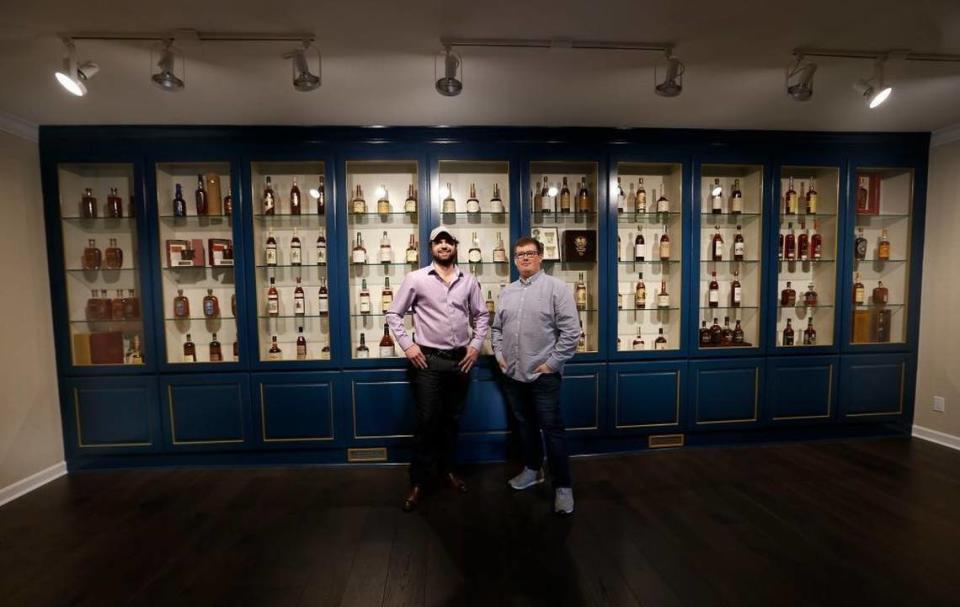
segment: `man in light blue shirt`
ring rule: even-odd
[[[580,334],[578,311],[569,285],[542,272],[543,244],[533,238],[521,237],[514,245],[514,261],[521,278],[502,290],[491,330],[493,349],[498,362],[505,375],[505,392],[518,424],[524,462],[524,470],[508,482],[513,489],[522,490],[543,482],[541,473],[545,445],[555,492],[555,512],[571,515],[574,506],[565,432],[560,406],[560,391],[563,366],[575,354]]]

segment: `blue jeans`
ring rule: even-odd
[[[572,487],[568,451],[560,403],[561,374],[555,373],[542,375],[532,382],[526,384],[505,376],[505,393],[518,424],[524,464],[529,469],[538,470],[543,466],[544,443],[554,487]]]

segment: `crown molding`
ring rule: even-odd
[[[956,124],[951,126],[942,128],[935,131],[934,130],[931,136],[930,147],[935,147],[955,142],[960,140],[960,124]]]
[[[8,113],[0,112],[0,131],[10,134],[35,143],[38,142],[38,127],[37,125],[19,117]]]

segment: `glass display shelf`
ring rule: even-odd
[[[867,304],[855,304],[854,308],[858,310],[872,310],[895,309],[901,309],[907,306],[904,304],[893,303],[881,304],[874,304],[871,303]]]
[[[635,312],[639,313],[650,312],[661,312],[678,311],[682,309],[676,306],[664,307],[654,307],[641,308],[629,307],[618,308],[618,312],[624,313],[629,312]]]
[[[626,267],[643,266],[660,266],[664,265],[673,266],[678,266],[682,261],[675,259],[671,259],[669,260],[655,260],[633,261],[619,261],[618,266],[626,268]]]
[[[816,345],[832,345],[835,320],[835,308],[826,302],[835,302],[838,215],[840,194],[840,167],[821,166],[785,166],[781,168],[778,184],[780,193],[777,274],[777,311],[775,334],[777,345],[783,347],[783,333],[789,321],[806,321],[815,315]],[[789,280],[797,292],[797,306],[779,306],[779,296]],[[821,303],[814,307],[805,307],[801,301],[810,284],[814,285]],[[802,342],[806,325],[792,327],[795,332],[795,343]],[[817,245],[821,251],[819,260],[810,258]],[[793,251],[793,259],[787,259],[787,251]],[[805,251],[808,259],[800,259],[801,251]]]
[[[142,365],[146,346],[141,304],[136,294],[142,292],[139,267],[139,240],[134,193],[138,191],[132,164],[84,163],[80,164],[58,164],[57,169],[60,223],[68,324],[70,332],[70,363],[75,366],[99,366]],[[122,261],[116,269],[105,267],[115,248],[122,253]],[[120,307],[129,306],[132,301],[138,312],[120,313]],[[94,255],[99,257],[99,269],[84,269],[82,265],[97,266]]]
[[[623,213],[617,215],[617,223],[622,224],[641,223],[645,224],[650,223],[656,224],[665,222],[672,222],[680,219],[682,214],[675,211],[662,213]]]
[[[763,210],[764,166],[748,164],[704,164],[699,177],[699,188],[695,197],[695,212],[699,213],[700,230],[698,236],[700,243],[698,298],[700,309],[698,320],[710,323],[716,316],[720,322],[726,317],[742,322],[743,344],[697,345],[703,349],[754,347],[758,346],[761,325],[760,314],[762,297],[763,253],[764,249]],[[718,285],[719,306],[704,305],[710,301],[710,285],[714,280]],[[730,305],[737,296],[740,306]],[[739,282],[739,292],[734,289],[735,281]],[[742,260],[735,260],[736,253],[742,255]],[[719,252],[720,259],[712,259]]]
[[[236,290],[236,274],[234,265],[216,265],[222,261],[232,261],[234,253],[233,197],[231,193],[231,165],[227,162],[170,162],[156,164],[156,205],[159,218],[157,240],[162,302],[158,312],[162,313],[167,364],[193,364],[183,353],[188,334],[194,345],[197,362],[229,362],[233,360],[232,348],[238,337],[237,319],[230,315],[222,315],[201,320],[177,320],[174,311],[174,303],[179,291],[183,291],[195,313],[202,309],[201,302],[209,289],[217,298],[220,308],[229,312]],[[221,345],[222,361],[211,360],[210,344],[215,334]],[[168,260],[181,258],[194,250],[194,266],[170,265]]]
[[[164,318],[164,322],[176,322],[199,321],[231,321],[235,320],[235,317],[228,315],[220,315],[218,316],[209,317],[203,316],[177,317],[168,317]]]

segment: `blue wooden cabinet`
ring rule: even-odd
[[[759,426],[761,422],[761,410],[763,395],[764,360],[755,358],[728,360],[690,361],[689,368],[688,388],[690,395],[688,422],[690,430],[745,428]]]
[[[836,418],[840,358],[836,356],[774,357],[767,361],[766,372],[766,398],[765,419],[772,424],[799,424],[828,422]]]
[[[841,363],[840,414],[843,420],[860,422],[897,420],[906,415],[912,418],[912,406],[915,383],[915,369],[912,357],[906,354],[876,354],[874,355],[853,355],[844,357]]]
[[[561,401],[565,422],[581,453],[641,447],[645,435],[710,432],[713,441],[815,434],[822,425],[833,433],[909,424],[912,419],[921,279],[928,133],[861,134],[619,129],[487,128],[134,127],[41,127],[40,136],[42,179],[64,434],[68,463],[95,455],[141,462],[211,461],[345,461],[350,449],[386,448],[388,461],[407,458],[417,415],[406,362],[401,358],[361,359],[351,338],[350,219],[347,215],[349,167],[383,160],[415,162],[419,217],[414,228],[421,263],[429,259],[428,233],[442,218],[441,175],[454,164],[497,164],[510,209],[501,229],[508,244],[545,221],[531,212],[534,173],[543,177],[551,166],[588,165],[597,212],[550,219],[561,230],[586,227],[596,231],[597,258],[587,269],[591,307],[583,312],[587,349],[567,364]],[[80,199],[77,191],[64,191],[58,168],[66,163],[132,166],[129,191],[136,222],[137,254],[130,256],[139,273],[144,365],[77,365],[72,356],[74,326],[85,323],[83,301],[65,286],[65,274],[77,258],[76,234],[60,200]],[[282,362],[267,360],[262,349],[269,332],[258,312],[265,296],[257,265],[263,253],[255,227],[261,188],[256,163],[324,163],[328,216],[313,223],[327,227],[330,359],[295,360],[288,345]],[[167,337],[172,285],[160,241],[169,203],[158,180],[164,165],[215,162],[228,168],[232,195],[238,361],[232,359],[231,341],[222,343],[226,362],[180,363],[181,340]],[[829,167],[837,208],[829,233],[835,240],[835,271],[817,274],[817,287],[834,308],[832,326],[823,325],[818,346],[785,348],[779,345],[777,241],[783,167]],[[618,291],[631,300],[626,284],[638,277],[618,259],[617,237],[641,231],[611,197],[621,173],[634,179],[647,166],[672,166],[678,182],[671,233],[679,249],[671,295],[670,334],[667,350],[617,348],[625,324],[656,336],[655,310],[644,310],[627,324],[617,311]],[[750,296],[751,348],[699,348],[699,322],[714,313],[703,307],[703,282],[711,263],[701,249],[716,221],[701,210],[712,178],[752,180],[751,272],[740,273],[744,288],[758,290]],[[855,311],[850,290],[855,271],[853,233],[858,224],[895,225],[900,255],[872,278],[909,276],[892,308],[896,340],[852,343]],[[501,459],[510,440],[512,420],[494,360],[483,356],[476,367],[461,422],[461,454],[472,459]],[[899,174],[912,176],[907,221],[894,213],[872,220],[855,215],[856,173],[861,168],[890,171],[893,187]],[[644,217],[651,234],[662,231],[663,217]],[[555,262],[555,269],[569,279],[578,272]],[[649,300],[659,288],[645,275]],[[471,218],[465,214],[459,226],[469,234]],[[501,281],[517,277],[512,264]]]
[[[96,454],[156,453],[162,451],[156,377],[65,378],[61,383],[61,415],[64,425],[65,445],[68,456],[81,457]]]
[[[681,431],[685,427],[684,411],[685,382],[687,371],[687,361],[611,364],[608,372],[610,420],[610,430],[614,435],[658,433]]]
[[[209,373],[172,376],[163,376],[160,381],[165,440],[168,448],[177,451],[220,449],[225,450],[247,449],[251,446],[254,438],[248,375],[243,373]]]

